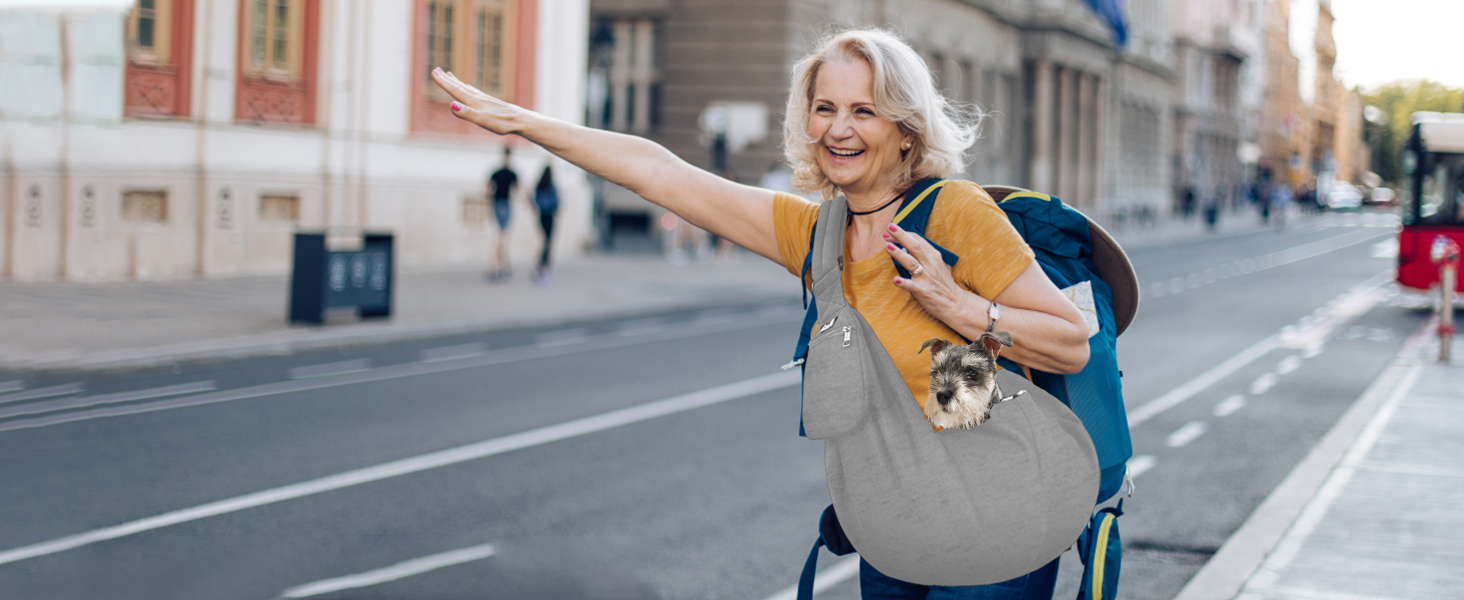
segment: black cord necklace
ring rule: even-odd
[[[852,216],[864,216],[880,212],[902,198],[904,194],[902,193],[897,195],[889,201],[877,208],[867,211],[861,212],[850,209],[848,212]]]

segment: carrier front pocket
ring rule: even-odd
[[[839,435],[855,428],[862,420],[866,411],[869,391],[865,377],[865,358],[864,339],[859,329],[863,324],[853,311],[846,308],[835,312],[830,320],[819,324],[819,331],[810,342],[804,372],[803,399],[803,424],[806,436],[811,439],[823,439]]]

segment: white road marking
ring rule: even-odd
[[[289,370],[289,379],[294,380],[367,371],[370,370],[370,359],[355,359],[350,360],[324,364],[293,368]]]
[[[740,316],[728,309],[715,309],[697,313],[693,321],[693,325],[700,326],[722,325],[738,321]]]
[[[22,381],[16,380],[17,381],[12,381],[0,383],[0,393],[14,392],[15,391],[23,390],[25,386]]]
[[[433,362],[481,356],[487,354],[487,344],[480,342],[458,345],[425,349],[419,352],[419,361],[424,362]]]
[[[1168,285],[1168,292],[1171,294],[1181,293],[1184,289],[1184,282],[1182,278],[1176,277],[1169,280]]]
[[[816,573],[812,594],[817,595],[859,574],[860,558],[857,553],[847,557]],[[797,600],[797,584],[780,590],[764,600]]]
[[[1162,282],[1155,282],[1150,284],[1149,289],[1151,298],[1155,298],[1162,297],[1165,293],[1165,284]]]
[[[797,385],[801,380],[801,372],[791,371],[758,377],[492,439],[222,500],[113,526],[0,552],[0,565],[65,551],[94,543],[219,515],[465,462],[584,435]]]
[[[1130,429],[1160,413],[1181,403],[1271,351],[1276,347],[1278,336],[1271,335],[1190,381],[1143,405],[1128,413],[1128,421]]]
[[[0,396],[0,404],[13,402],[80,393],[84,391],[84,385],[80,383],[72,383],[62,385],[44,388],[38,388],[27,391]]]
[[[1313,318],[1306,327],[1288,326],[1280,333],[1268,337],[1186,383],[1128,412],[1128,424],[1132,428],[1160,413],[1181,403],[1278,347],[1282,347],[1283,336],[1288,336],[1293,344],[1303,344],[1294,347],[1310,351],[1314,344],[1318,350],[1335,329],[1351,319],[1366,312],[1386,295],[1377,291],[1391,279],[1392,269],[1382,272],[1355,286],[1321,309],[1320,318]]]
[[[1157,463],[1157,459],[1151,455],[1137,455],[1130,458],[1127,462],[1128,471],[1131,478],[1137,478],[1144,473],[1152,468]]]
[[[211,391],[217,389],[214,381],[203,381],[135,391],[65,399],[18,405],[0,410],[0,418],[44,413],[67,409],[133,401]]]
[[[1277,375],[1287,375],[1294,371],[1302,365],[1302,357],[1298,355],[1291,355],[1279,362],[1276,371]]]
[[[1170,447],[1182,447],[1188,444],[1206,432],[1206,426],[1204,422],[1200,421],[1191,421],[1169,435],[1166,439],[1166,444]]]
[[[1246,402],[1244,395],[1237,394],[1229,397],[1216,405],[1214,409],[1213,414],[1218,417],[1224,417],[1234,413],[1244,407]]]
[[[118,406],[24,419],[0,423],[0,432],[12,430],[41,427],[84,420],[128,415],[320,389],[521,362],[595,351],[600,351],[655,342],[698,337],[751,327],[775,325],[780,321],[753,323],[732,319],[719,325],[679,328],[656,334],[633,338],[593,338],[581,345],[548,348],[514,347],[495,350],[479,357],[467,357],[459,360],[428,363],[419,362],[390,365],[366,371],[309,379],[287,381],[209,393],[147,404]]]
[[[1250,385],[1248,390],[1251,395],[1262,395],[1277,383],[1278,377],[1273,373],[1265,373],[1253,381]]]
[[[475,546],[414,559],[383,568],[347,576],[319,581],[291,588],[281,593],[281,598],[303,598],[326,594],[338,591],[372,586],[397,580],[442,568],[488,558],[494,555],[495,551],[490,544]]]
[[[585,342],[588,338],[588,331],[584,328],[575,328],[571,329],[542,333],[536,336],[534,346],[541,348],[549,348],[559,346],[573,345]]]
[[[1399,249],[1397,239],[1387,239],[1377,243],[1373,246],[1371,256],[1374,258],[1379,258],[1390,259],[1397,258]]]
[[[660,331],[666,328],[667,324],[665,319],[660,317],[649,318],[624,322],[617,327],[616,335],[624,337],[630,337],[652,333]]]

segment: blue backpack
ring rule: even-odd
[[[1068,406],[1081,419],[1096,449],[1100,470],[1100,489],[1094,505],[1104,502],[1118,492],[1126,480],[1126,461],[1133,455],[1116,354],[1116,339],[1133,315],[1125,314],[1121,325],[1115,317],[1113,288],[1101,278],[1094,260],[1095,243],[1088,218],[1050,195],[1002,186],[985,187],[1032,250],[1043,271],[1060,290],[1086,281],[1090,282],[1100,330],[1089,338],[1090,359],[1080,373],[1065,375],[1033,370],[1001,357],[998,362],[1005,368],[1021,374]],[[1115,521],[1122,509],[1106,509],[1097,513],[1080,543],[1082,561],[1086,566],[1082,598],[1111,597],[1116,587],[1121,549]],[[921,236],[939,251],[945,264],[953,267],[960,258],[924,235],[938,192],[948,181],[931,178],[916,183],[907,194],[894,221],[903,229]],[[855,551],[841,532],[831,505],[820,522],[820,537],[806,563],[799,587],[799,599],[811,597],[817,550],[823,544],[839,555]],[[806,300],[807,311],[792,365],[800,364],[806,356],[812,328],[817,321],[817,304]],[[812,251],[804,260],[803,273],[805,280],[811,267]],[[909,278],[909,273],[895,261],[900,277]],[[1098,590],[1089,591],[1095,582]]]

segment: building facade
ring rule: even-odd
[[[732,103],[763,108],[765,135],[750,140],[727,157],[726,175],[751,184],[782,166],[781,123],[793,65],[829,33],[848,27],[877,26],[891,29],[908,41],[926,60],[948,97],[979,108],[987,115],[964,177],[983,183],[1011,184],[1047,191],[1092,214],[1117,219],[1132,212],[1166,212],[1172,188],[1166,150],[1170,136],[1173,79],[1168,3],[1163,0],[1135,0],[1128,4],[1129,44],[1116,49],[1111,29],[1079,0],[751,0],[743,2],[694,2],[679,0],[591,0],[592,31],[588,121],[594,125],[648,136],[691,163],[712,169],[717,151],[703,127],[702,116],[710,105]],[[627,191],[607,186],[603,201],[610,212],[652,212],[656,210]]]
[[[1217,2],[1209,0],[1183,0],[1171,4],[1175,45],[1174,59],[1180,78],[1174,89],[1175,133],[1171,156],[1176,168],[1176,198],[1196,199],[1200,202],[1230,200],[1247,177],[1241,158],[1242,145],[1251,143],[1255,134],[1244,127],[1253,110],[1243,100],[1253,95],[1248,87],[1243,94],[1242,75],[1245,65],[1261,56],[1262,14],[1255,2]],[[1196,208],[1191,205],[1180,207],[1187,212]]]
[[[0,274],[11,280],[107,280],[237,276],[289,272],[295,231],[327,231],[345,240],[362,231],[393,232],[400,267],[484,265],[497,234],[485,196],[486,174],[502,164],[502,147],[516,148],[511,164],[527,191],[551,158],[522,140],[498,137],[451,117],[446,96],[427,79],[432,65],[440,65],[505,99],[574,123],[582,121],[588,4],[581,0],[139,0],[71,4],[66,10],[11,9],[0,11],[0,104],[0,212]],[[580,171],[553,161],[563,198],[556,250],[573,254],[591,240],[589,188]],[[508,231],[516,251],[526,258],[543,243],[531,218],[518,217]],[[522,216],[531,206],[522,196],[513,209]]]

